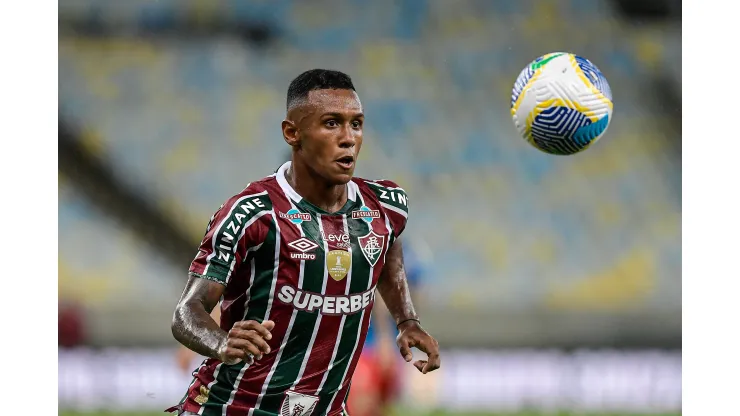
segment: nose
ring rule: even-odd
[[[353,148],[356,144],[357,140],[355,136],[354,130],[346,126],[343,130],[339,140],[339,148]]]

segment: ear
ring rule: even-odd
[[[300,145],[299,133],[296,124],[291,120],[286,119],[282,121],[282,130],[285,142],[292,147],[296,147]]]

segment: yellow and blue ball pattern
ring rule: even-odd
[[[516,128],[525,140],[535,147],[544,152],[557,155],[570,155],[586,149],[604,135],[610,122],[613,110],[612,95],[608,82],[599,69],[592,63],[586,59],[570,53],[558,52],[547,54],[538,58],[521,71],[514,85],[511,100],[511,112]]]

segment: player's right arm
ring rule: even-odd
[[[184,346],[199,354],[219,360],[227,364],[233,364],[243,360],[251,361],[252,357],[259,359],[271,350],[266,341],[271,339],[270,331],[274,326],[274,322],[237,321],[227,332],[209,316],[222,297],[237,269],[246,258],[249,250],[264,240],[266,231],[262,221],[269,221],[271,205],[265,192],[258,192],[248,187],[245,191],[229,199],[212,217],[196,257],[190,266],[189,279],[174,312],[171,329],[174,337]]]
[[[176,357],[177,363],[181,370],[186,373],[190,372],[192,368],[193,361],[197,355],[195,352],[181,344],[177,352]],[[217,323],[220,323],[221,308],[217,304],[213,309],[210,315],[213,320]]]
[[[227,364],[235,364],[242,360],[251,360],[251,356],[260,359],[262,355],[270,352],[270,348],[265,340],[271,339],[270,331],[275,325],[270,321],[266,321],[261,324],[255,321],[242,321],[236,322],[229,332],[224,331],[214,320],[210,314],[213,309],[220,299],[225,287],[219,283],[191,275],[175,311],[172,324],[172,332],[174,337],[187,348],[201,355],[217,359]]]

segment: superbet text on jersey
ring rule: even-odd
[[[228,331],[239,320],[275,321],[270,342],[271,352],[256,362],[226,365],[214,359],[207,359],[194,374],[194,379],[179,408],[203,415],[279,415],[283,416],[320,415],[338,415],[343,412],[351,378],[360,356],[375,299],[375,289],[389,248],[404,230],[408,213],[408,198],[403,190],[391,181],[371,181],[355,178],[348,183],[348,202],[339,212],[330,214],[302,199],[284,178],[291,162],[287,162],[273,175],[254,183],[226,202],[212,218],[198,254],[190,268],[191,275],[215,281],[226,286],[222,302],[221,328]]]

